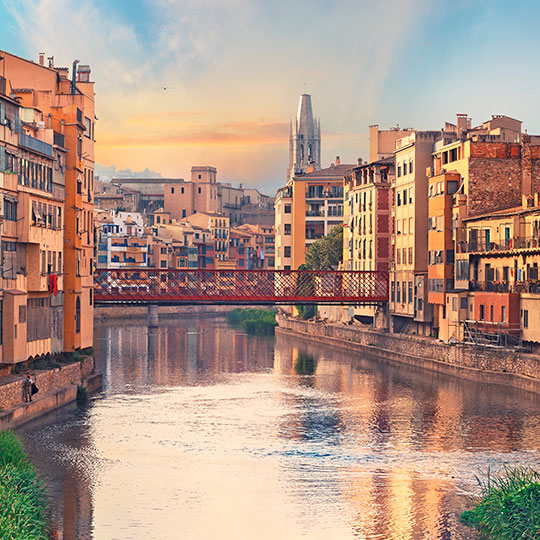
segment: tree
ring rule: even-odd
[[[341,224],[332,228],[329,234],[315,241],[309,248],[306,255],[306,259],[305,268],[313,270],[326,270],[337,269],[339,264],[342,259],[343,249],[343,228]]]
[[[339,225],[333,228],[327,235],[313,243],[307,251],[305,264],[299,266],[298,270],[326,270],[337,269],[339,264],[342,259],[343,247],[343,227]],[[314,317],[317,312],[317,306],[314,304],[296,304],[299,315],[302,319],[308,319]],[[307,282],[304,278],[302,285],[302,292],[306,293],[306,287],[310,286],[314,288],[315,284],[312,277]]]

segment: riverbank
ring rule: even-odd
[[[0,379],[0,429],[12,429],[77,399],[77,390],[79,386],[85,388],[88,393],[100,391],[102,383],[102,377],[100,373],[94,373],[94,357],[86,356],[82,360],[55,368],[32,372],[39,391],[33,398],[31,402],[25,403],[23,397],[23,385],[24,375],[9,375]]]
[[[385,333],[367,330],[356,325],[348,325],[340,323],[328,323],[317,321],[305,321],[278,314],[276,318],[277,322],[276,333],[282,332],[298,335],[311,340],[333,345],[341,348],[357,350],[366,354],[375,355],[392,361],[416,366],[427,370],[445,372],[456,376],[486,383],[507,385],[540,394],[540,358],[534,355],[494,349],[458,346],[439,342],[432,339],[418,336]]]

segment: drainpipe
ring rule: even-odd
[[[72,76],[71,89],[71,93],[73,96],[76,92],[76,69],[77,65],[80,61],[76,59],[73,63],[72,68]]]

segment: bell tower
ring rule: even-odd
[[[287,173],[287,180],[289,180],[296,174],[306,173],[309,165],[316,170],[320,169],[320,146],[321,142],[320,129],[320,123],[319,119],[313,117],[311,98],[310,94],[302,94],[300,97],[297,116],[290,124],[289,155],[289,165]]]

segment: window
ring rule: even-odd
[[[185,218],[186,216],[186,209],[183,209],[182,212],[182,217]]]
[[[412,265],[413,263],[413,249],[414,248],[410,247],[408,249],[408,261],[409,265]]]
[[[502,306],[501,309],[501,322],[506,322],[506,306]]]
[[[390,294],[391,292],[391,298],[390,298],[393,303],[395,300],[395,283],[393,280],[391,283],[391,289]]]
[[[404,161],[403,164],[403,175],[407,175],[408,173],[408,165],[406,161]]]
[[[524,328],[528,328],[528,310],[523,310],[523,326]]]
[[[396,302],[400,303],[401,301],[401,287],[400,282],[396,282]]]
[[[291,224],[284,224],[284,235],[291,235]]]
[[[162,268],[166,268],[167,266],[167,261],[163,260],[161,261],[160,262],[160,267]]]
[[[401,161],[399,164],[398,162],[397,175],[399,177],[401,177],[402,173],[402,166]]]
[[[290,204],[286,204],[285,206],[284,204],[284,213],[289,214],[291,213],[291,206]]]
[[[173,187],[171,187],[171,194],[174,194],[175,192],[175,188]]]
[[[490,321],[494,322],[494,307],[492,304],[490,307]]]
[[[412,303],[413,301],[413,285],[411,281],[409,282],[408,283],[408,303]]]
[[[201,187],[198,187],[198,193],[201,194]]]
[[[485,321],[485,306],[482,304],[480,304],[479,309],[479,320],[483,321],[484,319]]]
[[[81,327],[81,307],[80,298],[78,295],[76,300],[75,321],[75,329],[76,333],[80,333]]]
[[[291,257],[291,247],[289,246],[285,246],[284,249],[284,257],[288,258]]]
[[[412,174],[414,170],[413,167],[413,159],[411,158],[409,162],[409,173]]]
[[[4,201],[4,207],[5,219],[11,221],[17,221],[17,202],[14,200],[9,199],[5,198]]]

